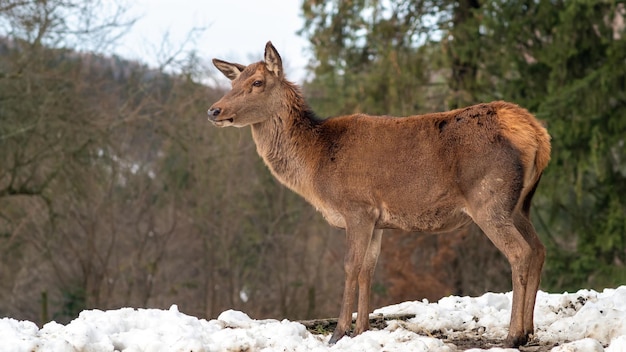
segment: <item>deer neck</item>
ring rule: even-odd
[[[257,151],[276,178],[282,183],[296,192],[306,197],[308,181],[307,176],[312,174],[312,170],[317,160],[315,159],[317,142],[316,123],[308,106],[301,100],[301,104],[284,105],[281,111],[263,122],[252,125],[252,135],[257,147]]]

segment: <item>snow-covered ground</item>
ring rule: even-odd
[[[392,314],[416,314],[415,318],[404,321],[389,321],[385,329],[367,332],[354,338],[344,338],[331,347],[327,343],[329,335],[310,334],[302,324],[285,320],[254,320],[242,312],[230,310],[222,313],[217,319],[208,321],[183,314],[174,305],[168,310],[126,308],[108,311],[91,310],[82,312],[79,317],[65,326],[51,321],[40,329],[34,323],[6,318],[0,319],[0,351],[38,352],[42,351],[67,352],[86,351],[92,352],[117,351],[179,351],[184,352],[221,351],[459,351],[464,349],[453,344],[455,337],[480,336],[485,340],[502,340],[506,335],[510,311],[511,293],[488,293],[479,297],[447,297],[434,304],[423,301],[407,302],[378,309],[373,313]],[[533,345],[552,346],[554,352],[626,351],[626,286],[600,292],[585,290],[570,294],[557,294],[539,293],[535,315],[536,335]],[[433,337],[435,333],[448,336],[447,342]],[[494,347],[489,351],[517,351]]]

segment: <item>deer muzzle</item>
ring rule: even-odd
[[[219,126],[224,126],[225,124],[229,124],[233,123],[233,118],[227,118],[219,119],[222,109],[220,108],[215,108],[211,107],[208,111],[208,118],[214,125]]]

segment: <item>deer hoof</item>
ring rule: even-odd
[[[520,346],[526,345],[528,341],[528,335],[513,336],[509,335],[505,340],[504,345],[505,347],[510,348],[516,348]]]
[[[329,342],[330,345],[334,345],[336,343],[342,338],[345,336],[346,336],[346,332],[341,330],[342,329],[335,328],[334,332]]]

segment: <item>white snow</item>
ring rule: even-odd
[[[308,332],[302,324],[285,320],[255,320],[242,312],[231,310],[225,311],[216,319],[209,321],[182,314],[174,304],[169,310],[124,308],[110,311],[91,310],[84,311],[74,320],[65,326],[52,321],[39,329],[34,323],[7,318],[0,319],[0,351],[32,352],[98,352],[113,351],[142,352],[171,351],[189,352],[214,351],[424,351],[444,352],[463,351],[461,347],[434,337],[430,334],[437,331],[450,337],[471,336],[497,341],[503,340],[507,332],[512,294],[506,293],[487,293],[479,297],[445,297],[435,304],[424,301],[407,302],[374,310],[376,314],[416,314],[415,318],[404,321],[389,321],[385,329],[366,332],[354,338],[344,337],[336,345],[328,346],[329,335],[316,335]],[[536,336],[532,343],[551,346],[553,352],[626,351],[626,286],[601,291],[581,290],[575,293],[551,294],[539,291],[535,313]],[[495,347],[488,351],[518,351]],[[467,351],[482,351],[476,347]]]

